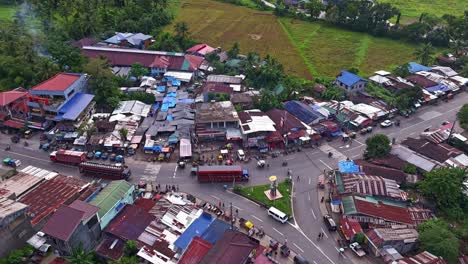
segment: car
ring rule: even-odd
[[[387,127],[389,127],[393,125],[393,122],[387,119],[387,120],[384,121],[380,123],[380,126],[384,128]]]
[[[359,257],[363,257],[365,254],[366,256],[366,254],[362,248],[359,244],[360,243],[355,242],[353,244],[352,242],[349,246],[354,253]]]
[[[304,257],[300,255],[296,255],[296,257],[295,255],[293,259],[294,263],[295,264],[309,264],[310,262],[304,258]]]
[[[331,216],[327,214],[323,216],[323,219],[328,228],[329,231],[335,231],[337,230],[337,226],[335,222]]]

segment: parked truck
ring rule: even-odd
[[[244,169],[240,166],[198,166],[197,171],[198,182],[233,182],[248,181],[249,178],[248,171]]]
[[[77,165],[81,163],[82,162],[86,161],[86,152],[67,150],[60,149],[56,151],[55,151],[50,154],[50,159],[55,162],[59,162],[69,164]]]
[[[128,167],[123,164],[119,163],[113,164],[92,162],[87,161],[79,163],[79,169],[80,173],[91,176],[101,178],[113,180],[120,180],[124,179],[127,180],[131,175],[131,171]]]

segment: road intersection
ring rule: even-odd
[[[318,178],[325,171],[336,167],[337,161],[348,157],[352,159],[361,157],[364,149],[366,138],[377,133],[384,133],[398,142],[407,137],[416,137],[427,127],[437,128],[445,121],[454,121],[458,109],[468,101],[467,93],[461,93],[448,103],[441,103],[436,106],[426,106],[416,114],[408,118],[398,117],[401,121],[400,127],[375,128],[373,134],[363,135],[358,135],[357,139],[347,143],[337,140],[322,145],[318,148],[310,148],[284,156],[268,159],[269,168],[258,169],[254,161],[244,164],[245,168],[249,169],[251,175],[249,185],[267,184],[269,175],[277,175],[280,181],[287,177],[287,169],[291,168],[293,172],[293,193],[294,219],[286,224],[282,224],[274,220],[267,215],[266,209],[247,199],[224,189],[222,184],[199,184],[194,176],[190,176],[190,168],[181,169],[174,163],[154,163],[131,159],[127,159],[127,163],[132,171],[131,182],[136,183],[142,179],[164,185],[177,185],[181,191],[189,193],[214,204],[223,203],[227,206],[231,203],[239,212],[240,217],[248,218],[257,226],[263,226],[265,232],[282,243],[287,239],[293,250],[309,259],[313,263],[351,263],[352,257],[349,252],[343,257],[339,257],[335,234],[327,231],[322,219],[322,211],[320,205],[320,196],[317,189]],[[52,163],[48,157],[48,153],[40,150],[32,143],[28,148],[20,144],[12,146],[11,151],[3,151],[9,142],[9,137],[2,134],[0,138],[0,153],[2,157],[8,156],[21,159],[23,166],[31,165],[57,171],[65,175],[81,177],[76,167],[64,164]],[[319,241],[316,239],[319,232],[325,232],[325,238]],[[283,159],[288,161],[288,168],[281,165]],[[328,158],[328,152],[333,152],[333,158]],[[299,182],[295,176],[300,176]]]

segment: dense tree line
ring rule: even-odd
[[[307,13],[297,12],[294,8],[290,8],[282,4],[277,6],[275,14],[279,16],[291,16],[307,20],[316,20],[322,12],[325,12],[325,20],[331,23],[350,30],[364,32],[377,36],[385,36],[396,39],[404,38],[411,41],[428,42],[435,46],[440,46],[447,47],[450,43],[457,42],[462,42],[465,46],[468,39],[468,12],[463,16],[456,16],[449,14],[439,17],[426,13],[422,13],[418,21],[408,25],[402,25],[400,22],[401,12],[389,3],[381,3],[377,1],[369,0],[328,1],[328,5],[323,5],[319,0],[311,0],[304,7]],[[395,23],[390,23],[394,17]]]

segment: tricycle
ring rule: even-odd
[[[284,257],[288,257],[290,254],[290,250],[288,246],[286,245],[282,245],[280,248],[280,254]]]
[[[178,167],[181,168],[185,168],[186,163],[184,162],[186,161],[180,160],[178,163]]]
[[[257,167],[262,168],[264,168],[266,164],[265,160],[259,160],[257,163]]]

